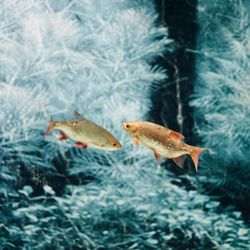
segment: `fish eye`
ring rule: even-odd
[[[115,144],[114,142],[113,146],[117,146],[116,142]]]
[[[126,128],[130,128],[130,124],[129,126],[127,123]]]

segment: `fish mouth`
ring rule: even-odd
[[[130,136],[134,136],[136,132],[136,129],[134,125],[129,122],[124,122],[122,125],[124,129]]]
[[[121,147],[121,143],[119,146],[107,147],[98,148],[101,150],[110,151],[116,151],[120,150],[122,146]]]
[[[130,127],[129,123],[126,122],[125,121],[122,125],[125,130],[127,131]]]
[[[122,146],[120,142],[119,143],[118,141],[114,143],[112,148],[109,150],[114,151],[121,149]]]
[[[123,123],[122,126],[126,131],[126,123]]]

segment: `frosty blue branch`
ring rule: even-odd
[[[201,29],[198,38],[198,51],[197,70],[198,74],[195,89],[195,96],[191,103],[195,108],[195,116],[197,123],[197,132],[203,140],[204,144],[212,150],[215,154],[211,158],[215,159],[212,165],[208,159],[209,166],[204,168],[206,172],[210,168],[213,176],[217,175],[218,181],[225,177],[225,182],[229,188],[234,187],[237,196],[242,190],[249,195],[250,191],[247,187],[247,175],[249,181],[249,159],[248,155],[250,146],[249,119],[250,108],[249,107],[250,99],[249,95],[250,91],[249,78],[250,63],[249,54],[250,43],[249,41],[250,33],[249,24],[250,20],[249,15],[250,6],[244,1],[239,0],[235,1],[199,1],[199,20]],[[235,170],[238,167],[240,171]],[[244,190],[241,188],[245,186]]]
[[[208,197],[200,195],[196,192],[187,192],[173,183],[174,177],[164,171],[157,173],[152,155],[144,149],[132,147],[121,127],[121,123],[125,120],[145,119],[151,106],[150,92],[153,85],[166,78],[166,72],[149,64],[167,49],[170,42],[165,27],[157,28],[153,1],[115,0],[37,1],[12,1],[6,0],[1,8],[6,15],[2,16],[5,29],[1,31],[0,49],[2,53],[0,68],[1,78],[7,88],[18,89],[8,98],[0,98],[1,105],[5,107],[3,115],[0,116],[4,123],[2,137],[10,150],[18,151],[22,161],[29,166],[37,165],[51,169],[58,167],[52,164],[54,159],[59,160],[58,154],[65,156],[68,164],[67,171],[68,176],[84,174],[89,174],[97,178],[87,185],[71,186],[67,184],[64,195],[58,197],[49,185],[44,185],[44,196],[31,197],[32,188],[27,186],[18,191],[21,200],[11,203],[5,202],[5,211],[12,211],[11,216],[3,214],[5,233],[1,238],[0,246],[7,247],[16,244],[15,239],[19,242],[19,247],[40,249],[59,246],[95,249],[140,249],[146,246],[153,248],[174,244],[175,238],[183,239],[184,249],[188,242],[187,238],[195,239],[197,246],[209,237],[208,247],[221,246],[226,248],[225,239],[236,247],[244,244],[244,239],[248,232],[242,222],[232,214],[224,216],[216,213],[217,203],[212,202]],[[72,147],[72,142],[58,142],[55,135],[51,135],[48,144],[43,141],[42,136],[51,115],[55,119],[69,118],[76,110],[89,119],[109,129],[123,142],[125,148],[115,153],[105,153],[89,149],[85,151]],[[228,230],[236,235],[242,228],[241,237],[233,238],[223,232]],[[209,210],[208,216],[203,209],[204,203]],[[20,108],[17,117],[10,116]],[[12,129],[8,129],[9,121],[13,122]],[[14,137],[19,143],[11,145]],[[33,157],[35,152],[40,152],[39,157]],[[8,20],[12,13],[16,13],[13,18]],[[2,170],[8,173],[4,164]],[[220,222],[212,227],[214,221]],[[3,176],[7,180],[11,178]]]

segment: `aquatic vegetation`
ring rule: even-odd
[[[247,195],[249,197],[250,191],[248,183],[250,179],[249,168],[249,164],[250,132],[249,134],[250,112],[250,89],[249,80],[250,60],[249,56],[250,50],[250,31],[249,26],[250,18],[249,14],[250,10],[249,4],[245,1],[240,0],[232,1],[226,1],[199,1],[198,12],[198,19],[200,26],[197,43],[197,67],[197,79],[195,85],[195,92],[194,97],[191,103],[195,111],[196,126],[195,130],[205,146],[211,149],[211,156],[204,160],[204,168],[200,170],[204,172],[206,176],[209,171],[209,178],[220,186],[224,186],[233,197],[241,198]]]
[[[207,196],[199,194],[195,189],[188,191],[182,186],[181,179],[173,176],[163,168],[158,170],[152,156],[142,147],[133,148],[128,137],[121,127],[123,122],[127,120],[147,119],[147,113],[151,107],[150,95],[153,88],[168,76],[166,72],[157,66],[152,66],[158,56],[169,48],[170,41],[167,36],[166,28],[158,26],[153,1],[139,0],[101,0],[51,1],[5,0],[0,8],[4,15],[0,15],[6,28],[1,28],[0,49],[5,56],[1,56],[0,72],[5,88],[19,89],[7,98],[0,94],[0,101],[4,110],[0,117],[4,124],[1,139],[6,145],[7,150],[12,150],[7,159],[13,159],[13,172],[9,172],[9,163],[1,164],[1,176],[7,185],[15,190],[15,197],[4,198],[0,210],[0,248],[14,249],[18,248],[29,249],[67,248],[72,249],[179,249],[196,248],[240,249],[246,247],[249,231],[241,220],[241,213],[219,210],[219,203]],[[108,129],[124,144],[123,150],[108,152],[72,147],[72,141],[58,141],[58,135],[53,135],[45,140],[44,136],[50,117],[64,119],[72,118],[74,111],[79,111],[85,117]],[[40,172],[36,177],[40,182],[39,191],[35,184],[25,179],[24,168],[17,168],[16,155],[19,163],[27,168],[38,168]],[[60,175],[66,180],[58,187],[55,180]],[[21,178],[21,184],[12,186],[16,178]],[[86,176],[92,177],[91,181],[85,184]],[[18,144],[12,144],[13,138],[17,140]],[[18,110],[17,116],[10,116]],[[50,179],[45,176],[49,171]]]
[[[136,175],[130,174],[132,183],[126,182],[127,186],[123,185],[116,177],[111,177],[110,183],[103,183],[102,188],[94,184],[78,187],[68,186],[67,194],[63,197],[56,196],[50,186],[44,186],[45,196],[32,198],[27,193],[28,188],[21,190],[26,196],[24,202],[28,200],[28,205],[13,204],[16,208],[12,215],[12,221],[23,225],[23,231],[10,223],[4,228],[7,234],[11,235],[11,241],[19,240],[21,247],[26,248],[41,249],[51,247],[60,248],[62,245],[67,248],[106,249],[186,249],[214,249],[245,249],[249,233],[242,223],[239,212],[234,212],[229,215],[217,213],[219,202],[211,202],[210,198],[200,194],[196,191],[187,191],[170,182],[174,177],[163,173],[157,175],[154,166],[149,166],[142,175],[144,186],[142,186],[142,180],[136,180],[138,171],[141,173],[141,161],[139,165],[130,166]],[[119,169],[120,177],[128,178],[127,170]]]
[[[32,169],[37,168],[48,169],[53,168],[48,159],[46,152],[40,148],[44,143],[43,137],[41,133],[41,127],[44,123],[44,114],[49,108],[46,99],[46,94],[41,88],[33,89],[29,87],[25,88],[2,82],[0,85],[1,90],[0,95],[0,104],[2,108],[0,111],[0,120],[1,126],[0,130],[1,136],[0,138],[1,154],[0,172],[1,188],[0,194],[6,196],[13,194],[10,190],[14,191],[11,187],[20,185],[19,173],[21,168],[28,167],[32,172]]]

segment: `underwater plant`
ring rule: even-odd
[[[155,64],[156,58],[171,47],[166,27],[159,27],[153,1],[139,0],[100,0],[22,1],[6,0],[0,8],[6,29],[1,31],[1,43],[8,38],[9,49],[2,61],[8,61],[8,67],[0,66],[2,80],[8,88],[19,88],[13,97],[13,102],[0,99],[4,112],[3,121],[10,120],[19,124],[18,133],[13,129],[8,137],[8,122],[1,136],[8,139],[6,147],[15,150],[17,146],[14,156],[9,155],[8,159],[14,159],[18,155],[18,161],[31,168],[37,166],[41,169],[37,176],[39,181],[49,171],[51,180],[45,178],[41,184],[39,193],[33,182],[25,181],[26,176],[22,167],[19,173],[12,172],[11,176],[21,176],[21,185],[15,186],[16,196],[4,198],[0,211],[0,248],[15,249],[186,249],[245,249],[250,230],[243,223],[240,212],[220,211],[218,202],[208,196],[199,194],[195,189],[187,191],[183,185],[181,180],[162,168],[158,170],[152,154],[141,147],[132,146],[128,137],[121,127],[125,120],[145,120],[152,104],[150,99],[151,91],[167,77],[166,72]],[[97,151],[93,149],[84,150],[72,146],[72,141],[58,141],[56,133],[44,138],[44,134],[51,116],[55,119],[67,119],[73,116],[74,111],[78,111],[85,117],[111,131],[123,144],[122,150],[111,152]],[[62,175],[66,181],[57,186],[56,179],[58,175]],[[19,106],[21,113],[17,116],[9,117]],[[5,177],[7,185],[11,186],[16,181]],[[20,144],[11,144],[13,136],[20,140]],[[3,165],[3,171],[7,173],[8,165]],[[86,183],[86,176],[93,178]],[[14,160],[13,167],[19,166]]]
[[[250,110],[250,90],[249,79],[250,60],[249,56],[250,50],[250,31],[249,26],[250,18],[249,14],[250,10],[249,2],[243,0],[229,1],[199,1],[198,12],[198,18],[199,28],[196,53],[197,57],[196,69],[197,75],[195,86],[195,92],[191,104],[194,108],[194,116],[196,125],[195,132],[200,138],[204,146],[210,148],[212,154],[204,159],[204,168],[201,169],[205,176],[209,175],[205,182],[211,183],[215,187],[223,188],[227,194],[235,199],[249,200],[250,191],[249,186],[250,175],[249,172],[249,164],[250,132],[249,134]]]

